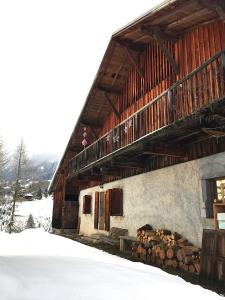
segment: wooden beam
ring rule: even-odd
[[[78,123],[82,126],[85,127],[89,127],[98,129],[101,128],[101,127],[102,126],[97,123],[95,123],[87,121],[82,120]]]
[[[91,175],[95,176],[99,176],[103,177],[108,176],[113,176],[120,177],[120,171],[114,167],[115,168],[111,167],[112,168],[108,167],[92,167],[91,170]]]
[[[170,30],[177,26],[179,26],[192,21],[195,19],[199,18],[203,16],[208,13],[208,9],[201,8],[200,11],[198,11],[194,13],[188,15],[173,22],[168,25],[167,25],[165,29],[168,30],[168,29]]]
[[[121,63],[113,79],[111,86],[115,86],[114,85],[118,76],[125,64],[127,59],[127,53],[124,57],[124,58]]]
[[[225,116],[218,114],[214,114],[213,117],[217,122],[223,122],[225,125]]]
[[[172,140],[172,141],[169,142],[172,143],[173,143],[173,144],[181,141],[191,137],[195,135],[199,135],[197,134],[201,133],[200,128],[199,130],[190,132],[189,133],[184,135]]]
[[[131,168],[144,169],[146,167],[145,164],[131,161],[127,161],[125,162],[112,160],[111,163],[111,165],[116,167],[123,168]]]
[[[163,52],[165,56],[171,65],[175,73],[177,73],[179,72],[179,68],[177,64],[169,50],[165,45],[164,42],[162,33],[159,30],[159,29],[156,30],[153,28],[145,26],[142,26],[141,31],[146,34],[155,39],[155,40],[158,44]]]
[[[93,181],[98,182],[102,180],[102,176],[100,175],[93,174],[89,174],[79,173],[80,174],[76,174],[74,177],[77,179],[75,180],[80,180]],[[72,176],[73,178],[73,175]]]
[[[180,157],[185,158],[187,157],[187,152],[182,149],[169,148],[165,147],[156,146],[154,147],[145,148],[149,150],[144,151],[143,154],[151,155],[162,156]]]
[[[221,137],[225,136],[225,132],[223,131],[216,130],[212,129],[202,128],[202,132],[203,132],[210,136],[215,137]]]
[[[180,14],[184,15],[183,14],[187,11],[187,14],[191,9],[195,9],[197,2],[196,0],[189,0],[187,1],[183,1],[184,5],[180,5],[179,7],[172,9],[169,11],[156,18],[150,23],[153,25],[159,25],[165,22],[169,22],[166,20],[176,18],[178,19]]]
[[[99,85],[98,84],[97,88],[99,91],[104,92],[111,94],[119,95],[121,94],[121,90],[114,89],[111,87]]]
[[[201,4],[208,9],[216,12],[223,21],[225,22],[225,6],[224,1],[216,0],[200,0]]]
[[[130,61],[140,76],[140,77],[144,77],[143,72],[138,61],[137,60],[133,55],[129,48],[125,48],[126,50],[127,55]]]
[[[115,37],[113,40],[118,44],[125,47],[130,49],[136,52],[141,52],[146,48],[146,44],[141,43],[137,42],[133,42],[132,40],[128,39],[122,39],[118,37]]]
[[[110,105],[113,111],[118,118],[120,117],[120,114],[113,103],[109,96],[106,92],[103,92],[106,99]]]

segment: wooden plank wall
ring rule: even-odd
[[[58,229],[62,227],[62,212],[64,197],[64,176],[61,175],[57,185],[57,189],[53,194],[53,200],[54,198],[53,206],[52,225],[53,228],[58,228]]]
[[[104,134],[117,125],[122,121],[141,108],[160,94],[176,81],[182,78],[218,52],[219,51],[225,48],[225,23],[219,20],[203,26],[198,27],[185,34],[174,44],[167,42],[167,46],[173,54],[180,68],[179,73],[175,76],[170,65],[156,42],[150,43],[140,56],[140,64],[144,74],[142,79],[134,68],[131,69],[129,76],[122,91],[122,94],[115,100],[115,104],[121,115],[119,119],[112,111],[109,115],[100,134],[100,136]]]

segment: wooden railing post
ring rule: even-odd
[[[222,85],[222,95],[225,95],[225,51],[224,49],[221,53],[221,57],[222,69],[222,82],[223,80]]]
[[[169,117],[169,123],[173,122],[173,112],[174,108],[173,107],[173,102],[172,91],[170,88],[168,91],[168,101]]]

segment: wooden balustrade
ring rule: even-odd
[[[136,112],[86,148],[70,160],[70,174],[77,173],[83,168],[139,140],[149,135],[157,130],[161,129],[171,124],[176,121],[194,113],[203,108],[211,103],[215,102],[225,96],[225,50],[223,50],[179,81],[174,84],[167,90]]]

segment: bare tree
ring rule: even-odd
[[[27,158],[25,146],[23,140],[21,140],[21,141],[17,148],[15,152],[14,159],[16,174],[16,178],[14,190],[12,208],[11,215],[9,224],[8,225],[8,230],[10,234],[12,232],[12,228],[14,223],[14,219],[16,202],[18,199],[19,194],[20,190],[20,180],[21,182],[23,168],[26,162]]]
[[[8,162],[8,156],[6,151],[4,145],[2,138],[0,136],[0,182],[3,178],[3,173],[4,169],[6,166]]]

